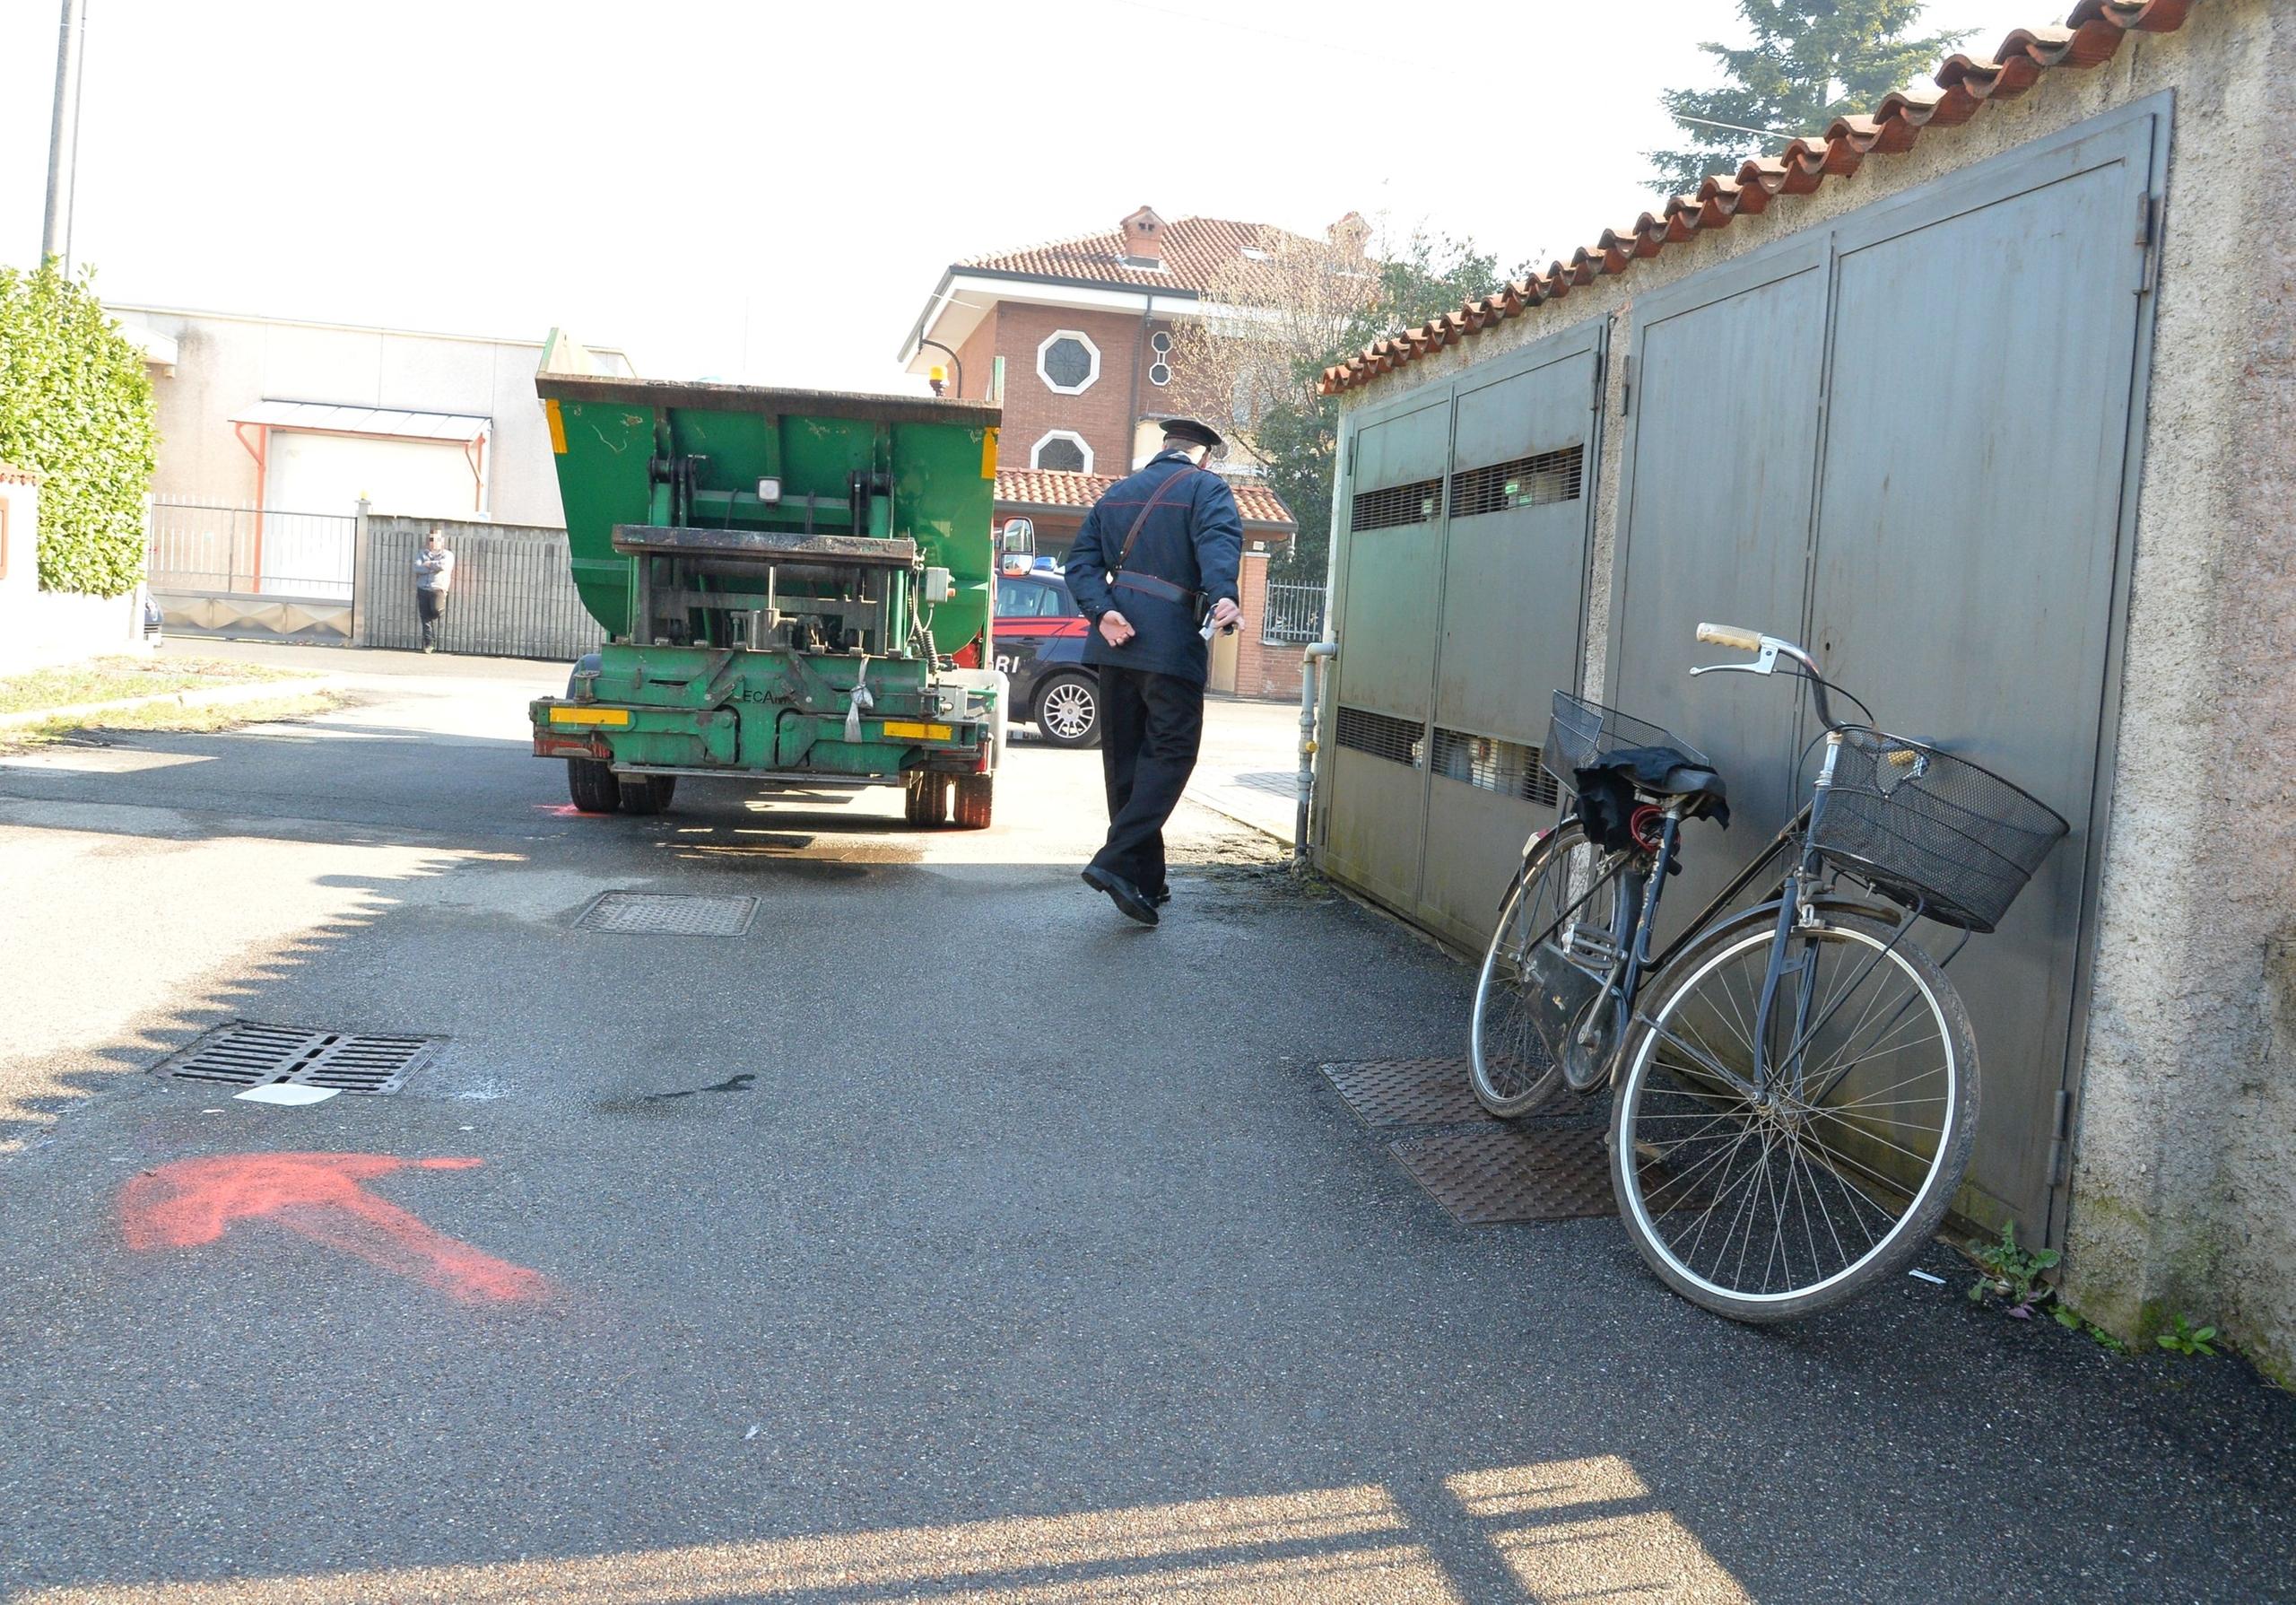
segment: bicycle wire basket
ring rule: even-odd
[[[1647,747],[1667,747],[1680,753],[1690,765],[1711,768],[1706,755],[1662,728],[1559,689],[1555,692],[1546,743],[1541,754],[1542,765],[1567,792],[1578,789],[1575,771],[1592,768],[1616,752]]]
[[[1972,763],[1867,727],[1845,727],[1809,830],[1809,842],[1827,861],[1889,899],[1942,923],[1981,933],[1993,931],[2034,871],[2070,828],[2063,817],[2021,789]]]

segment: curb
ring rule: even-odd
[[[1294,845],[1291,830],[1274,830],[1262,821],[1250,818],[1217,800],[1191,789],[1183,792],[1184,800],[1192,802],[1238,824],[1249,828],[1279,842],[1288,850]]]
[[[45,708],[0,715],[0,732],[65,719],[74,720],[152,706],[173,705],[187,709],[232,705],[236,703],[347,690],[348,681],[340,675],[298,679],[259,681],[204,689],[195,688],[126,699]]]

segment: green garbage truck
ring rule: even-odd
[[[987,827],[1007,720],[1006,681],[988,666],[996,558],[990,528],[999,409],[974,402],[545,373],[536,376],[563,501],[574,584],[608,642],[575,667],[566,695],[531,703],[535,754],[565,762],[573,806],[588,813],[659,814],[683,777],[736,777],[765,786],[900,786],[910,824]]]

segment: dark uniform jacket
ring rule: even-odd
[[[1217,474],[1192,467],[1184,453],[1161,454],[1105,493],[1087,515],[1068,555],[1065,576],[1072,597],[1094,626],[1083,651],[1085,662],[1171,675],[1202,685],[1208,679],[1209,649],[1200,633],[1202,613],[1221,598],[1236,602],[1243,528],[1233,494]],[[1120,613],[1137,632],[1123,647],[1110,647],[1097,629],[1098,619],[1109,610]],[[1109,576],[1140,510],[1175,476],[1183,476],[1148,513],[1113,585]],[[1144,576],[1169,585],[1126,584],[1126,576]],[[1202,597],[1173,598],[1169,586]]]

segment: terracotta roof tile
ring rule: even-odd
[[[1645,212],[1626,231],[1609,231],[1548,269],[1427,324],[1375,341],[1345,362],[1325,370],[1319,388],[1335,395],[1506,318],[1627,268],[1700,232],[1726,227],[1738,214],[1761,214],[1775,196],[1811,194],[1828,178],[1853,174],[1866,157],[1909,151],[1925,130],[1966,124],[1987,101],[2020,96],[2052,67],[2091,68],[2110,59],[2131,31],[2170,32],[2184,25],[2194,0],[2077,0],[2062,26],[2013,30],[1988,61],[1957,53],[1940,65],[1932,87],[1912,86],[1885,96],[1870,114],[1838,118],[1822,136],[1796,137],[1775,156],[1750,159],[1733,175],[1709,177],[1694,195],[1671,196],[1658,213]]]
[[[1126,265],[1121,233],[1115,231],[972,257],[952,265],[955,269],[978,268],[1049,278],[1087,280],[1148,288],[1181,289],[1202,293],[1248,249],[1271,249],[1288,236],[1274,226],[1230,220],[1188,217],[1163,225],[1163,268],[1141,267]]]
[[[996,504],[1022,507],[1090,509],[1121,476],[1038,469],[1000,469],[996,475],[994,498]],[[1237,500],[1239,512],[1248,525],[1297,528],[1293,515],[1273,489],[1257,483],[1229,481]]]

